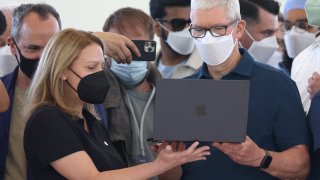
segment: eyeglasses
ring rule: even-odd
[[[294,25],[295,26],[299,28],[295,28],[295,30],[299,33],[303,33],[298,31],[301,30],[299,31],[303,30],[308,31],[312,26],[309,25],[307,19],[302,19],[304,20],[298,20],[293,23],[289,22],[290,21],[285,21],[283,25],[284,31],[290,31]]]
[[[209,31],[212,36],[216,37],[220,37],[226,35],[227,29],[230,25],[231,26],[239,21],[240,20],[236,19],[235,20],[231,22],[226,25],[213,26],[209,28],[195,27],[190,27],[189,30],[190,33],[193,38],[201,38],[205,37],[207,31]]]
[[[167,20],[157,18],[156,20],[160,22],[161,23],[167,23],[171,25],[173,31],[181,31],[190,25],[191,21],[189,18],[188,20],[177,18],[173,19],[169,21]]]

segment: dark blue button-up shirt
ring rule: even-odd
[[[311,140],[305,115],[297,88],[294,82],[284,73],[271,67],[254,61],[254,60],[245,49],[240,49],[242,57],[238,65],[229,73],[221,78],[224,80],[249,80],[251,84],[250,89],[249,106],[247,130],[247,135],[261,148],[278,152],[286,150],[294,146],[304,144],[309,144]],[[195,179],[199,180],[216,179],[255,179],[277,179],[272,177],[258,168],[240,165],[236,163],[223,153],[215,148],[211,146],[211,156],[207,157],[207,161],[199,161],[187,164],[183,166],[183,180]],[[206,63],[204,63],[197,73],[190,77],[194,79],[212,79],[208,71]],[[232,108],[229,112],[232,113]]]
[[[308,114],[308,119],[310,128],[312,133],[313,141],[313,147],[310,148],[311,156],[311,167],[309,179],[312,180],[316,179],[320,179],[320,130],[320,92],[318,92],[313,98],[311,104]]]

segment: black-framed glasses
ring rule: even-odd
[[[220,37],[226,35],[227,29],[228,27],[233,25],[239,21],[240,20],[236,19],[226,25],[223,25],[213,26],[209,28],[197,27],[192,27],[192,24],[191,27],[190,26],[189,31],[192,37],[195,38],[201,38],[205,37],[207,31],[210,32],[211,35],[215,37]]]
[[[157,18],[156,20],[160,22],[161,23],[166,23],[170,24],[173,31],[181,31],[190,25],[191,21],[189,18],[188,20],[179,18],[171,19],[170,21],[168,20],[161,19]]]
[[[299,33],[303,33],[303,31],[301,32],[299,31],[303,30],[308,31],[312,26],[309,25],[307,19],[300,19],[302,20],[298,20],[293,23],[289,22],[290,21],[286,21],[283,23],[283,27],[284,31],[289,31],[291,30],[293,26],[297,27],[299,27],[294,29]]]

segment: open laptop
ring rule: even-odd
[[[250,83],[248,80],[209,80],[187,79],[162,79],[157,82],[155,100],[154,140],[183,141],[193,141],[195,140],[207,142],[244,142],[246,137]]]

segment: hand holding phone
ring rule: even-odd
[[[135,61],[154,61],[156,58],[156,42],[152,40],[132,40],[132,41],[138,48],[140,52],[141,56],[139,57],[137,57],[135,53],[130,50],[132,54],[132,60]]]

